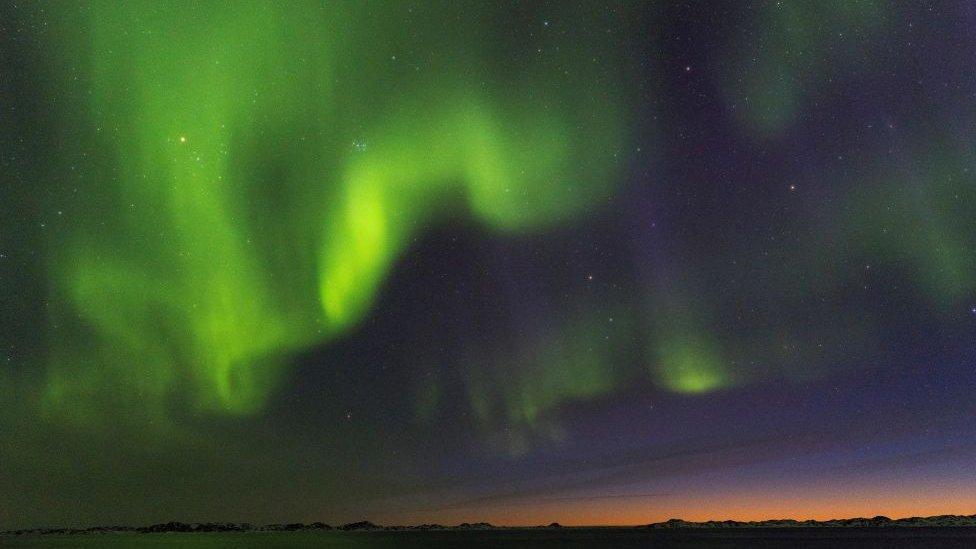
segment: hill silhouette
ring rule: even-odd
[[[368,521],[351,522],[335,527],[322,522],[255,525],[248,523],[217,522],[199,523],[173,522],[143,526],[96,526],[84,528],[39,528],[4,531],[0,535],[10,536],[33,535],[64,535],[126,533],[142,533],[147,534],[171,532],[188,533],[229,532],[285,532],[338,530],[343,531],[411,531],[444,530],[457,531],[503,529],[567,529],[555,521],[545,526],[518,527],[496,526],[486,522],[462,523],[455,526],[447,526],[434,523],[415,525],[395,525],[381,526]],[[772,528],[777,529],[800,528],[878,528],[945,527],[976,527],[976,515],[939,515],[926,517],[912,517],[893,519],[884,516],[823,520],[774,519],[758,521],[738,521],[730,520],[697,522],[675,519],[639,526],[614,528],[685,529],[739,529]]]
[[[732,520],[696,522],[677,519],[671,519],[664,522],[652,523],[646,526],[653,529],[677,529],[686,528],[691,529],[714,528],[753,528],[834,527],[943,527],[976,526],[976,515],[940,515],[925,517],[913,517],[894,519],[884,516],[877,516],[870,518],[859,518],[833,519],[821,521],[813,520],[773,519],[758,521],[736,521]]]

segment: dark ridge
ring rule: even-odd
[[[696,522],[675,519],[647,525],[650,529],[695,529],[738,528],[791,528],[830,527],[834,528],[843,527],[943,527],[976,526],[976,515],[940,515],[927,517],[912,517],[897,519],[893,519],[883,516],[877,516],[869,518],[832,519],[823,521],[809,520],[800,521],[792,519],[775,519],[759,521],[735,521],[731,520]]]
[[[358,521],[360,522],[348,523],[343,525],[338,528],[343,531],[364,530],[370,530],[379,529],[380,527],[368,521]]]
[[[483,530],[496,528],[487,522],[463,523],[456,526],[449,526],[433,523],[399,526],[380,526],[368,521],[362,521],[345,524],[336,528],[322,522],[304,523],[270,524],[255,526],[249,523],[187,523],[175,521],[139,527],[125,526],[98,526],[86,528],[41,528],[1,531],[0,535],[30,535],[53,534],[69,535],[84,534],[119,533],[129,532],[134,533],[156,533],[175,532],[184,533],[207,532],[266,532],[323,531],[336,529],[344,531],[375,530]]]
[[[1,535],[61,534],[66,535],[134,532],[139,533],[158,533],[171,532],[192,533],[215,532],[284,531],[333,530],[331,526],[321,522],[316,522],[309,524],[298,523],[280,524],[270,524],[262,526],[255,526],[249,523],[220,523],[216,522],[202,523],[175,522],[170,522],[138,527],[126,526],[97,526],[86,528],[44,528],[26,529],[0,532]]]
[[[476,523],[461,523],[455,528],[460,529],[491,529],[496,527],[486,522],[478,522]]]
[[[820,521],[813,520],[775,519],[759,521],[736,521],[730,520],[697,522],[674,519],[634,528],[667,529],[781,528],[857,528],[872,527],[876,528],[899,527],[976,527],[976,515],[939,515],[937,516],[894,519],[886,517],[835,519]],[[0,535],[64,535],[126,533],[163,533],[168,532],[191,533],[220,532],[271,532],[326,531],[335,529],[324,522],[303,523],[271,524],[255,526],[249,523],[230,523],[220,522],[198,523],[169,522],[145,526],[97,526],[85,528],[40,528],[2,531]],[[368,521],[359,521],[338,526],[338,530],[349,531],[474,530],[505,529],[521,529],[517,527],[497,527],[485,522],[463,523],[456,526],[447,526],[434,523],[400,526],[380,526]],[[530,529],[557,529],[565,528],[556,521],[545,526],[523,527]]]

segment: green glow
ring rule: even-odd
[[[601,44],[555,34],[540,43],[551,55],[520,61],[518,83],[492,78],[488,39],[464,29],[479,29],[480,10],[445,4],[407,30],[400,25],[408,8],[402,5],[240,3],[232,6],[138,1],[56,5],[50,54],[81,77],[70,82],[52,78],[51,86],[61,95],[71,170],[78,175],[72,195],[85,204],[50,235],[52,349],[43,401],[47,411],[90,424],[120,409],[137,409],[161,422],[173,407],[241,414],[259,410],[282,376],[290,354],[341,336],[366,316],[395,260],[424,229],[458,208],[488,226],[506,232],[539,230],[571,219],[602,202],[616,179],[623,136],[620,105],[608,93],[617,87],[611,71],[590,61]],[[438,58],[409,57],[412,50],[451,40],[445,26],[472,48],[438,48]],[[551,399],[526,390],[517,405],[526,416],[551,404]],[[543,391],[578,393],[573,387]]]
[[[513,352],[488,351],[499,356],[489,359],[489,365],[474,357],[466,364],[465,381],[470,409],[478,427],[485,434],[504,434],[499,448],[511,456],[521,455],[530,447],[529,443],[535,436],[551,439],[561,437],[562,430],[554,412],[568,403],[592,400],[612,393],[627,377],[627,365],[618,360],[617,351],[630,339],[634,326],[626,309],[616,308],[609,309],[591,303],[577,311],[565,311],[558,316],[568,318],[566,322],[535,338],[528,339]]]
[[[976,288],[976,257],[972,252],[976,247],[976,223],[967,205],[976,201],[976,188],[972,171],[973,159],[971,154],[956,154],[943,144],[940,148],[928,148],[917,153],[910,172],[906,173],[885,169],[881,180],[867,185],[852,197],[851,208],[853,212],[850,234],[860,237],[855,243],[856,249],[891,264],[893,268],[907,270],[933,304],[948,312],[963,306]]]
[[[380,187],[368,176],[362,179],[354,179],[347,190],[347,195],[340,199],[340,207],[329,216],[329,228],[322,254],[323,261],[320,291],[323,309],[330,326],[345,327],[362,315],[390,260],[392,243],[384,197]]]
[[[700,335],[676,335],[664,340],[657,348],[657,362],[656,367],[659,381],[670,390],[681,393],[696,394],[705,393],[728,386],[729,380],[723,367],[721,357],[716,346]]]
[[[734,384],[732,365],[725,349],[721,348],[716,338],[705,328],[704,315],[708,308],[697,293],[691,292],[693,278],[689,277],[680,286],[673,282],[666,287],[658,288],[650,297],[656,300],[652,306],[656,313],[653,332],[645,335],[647,343],[645,362],[648,373],[657,384],[673,392],[688,394],[702,394],[730,387]]]
[[[569,128],[570,111],[542,107],[512,109],[496,107],[478,93],[438,94],[434,107],[409,106],[380,128],[348,162],[343,181],[344,193],[327,216],[327,229],[323,242],[320,287],[322,305],[330,325],[344,327],[361,319],[389,267],[413,234],[423,228],[423,220],[438,216],[434,207],[456,193],[466,198],[472,212],[492,227],[509,232],[543,227],[571,218],[609,189],[606,174],[614,172],[612,148],[599,155],[591,153],[575,133],[606,135],[609,146],[616,146],[619,135],[611,139],[606,125],[611,113],[603,112],[601,119]]]
[[[616,387],[618,375],[612,357],[612,347],[605,338],[601,342],[601,336],[609,330],[604,319],[611,315],[590,314],[598,319],[573,324],[552,339],[544,340],[517,359],[518,372],[511,381],[517,388],[505,394],[505,410],[508,423],[533,425],[540,415],[567,401],[584,400],[608,393]],[[618,321],[620,325],[612,328],[626,332],[625,322]]]
[[[844,62],[855,64],[866,58],[865,51],[870,49],[870,40],[886,26],[886,12],[890,9],[885,0],[852,0],[845,2],[820,2],[788,1],[763,3],[750,33],[739,38],[740,43],[729,66],[731,70],[727,80],[736,112],[751,129],[763,136],[775,135],[789,127],[807,101],[810,90],[819,88],[818,80],[836,78],[837,64]]]

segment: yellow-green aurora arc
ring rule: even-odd
[[[528,231],[564,222],[605,200],[617,178],[625,138],[621,118],[625,91],[600,40],[540,33],[532,53],[488,52],[488,17],[476,5],[428,4],[422,14],[401,4],[343,3],[163,3],[152,1],[48,6],[63,11],[51,36],[52,90],[67,100],[56,107],[69,122],[59,137],[70,152],[60,168],[75,175],[69,193],[86,207],[50,234],[52,352],[43,400],[47,412],[96,423],[101,414],[114,414],[121,398],[150,418],[162,418],[175,398],[197,409],[239,414],[259,410],[281,375],[290,353],[333,339],[363,318],[396,257],[449,205],[463,203],[474,219],[503,232]]]

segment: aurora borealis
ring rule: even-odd
[[[971,513],[976,505],[976,217],[976,9],[965,3],[862,2],[647,3],[313,2],[6,2],[0,15],[0,528],[187,520],[441,522],[633,524],[679,516],[686,519]]]

